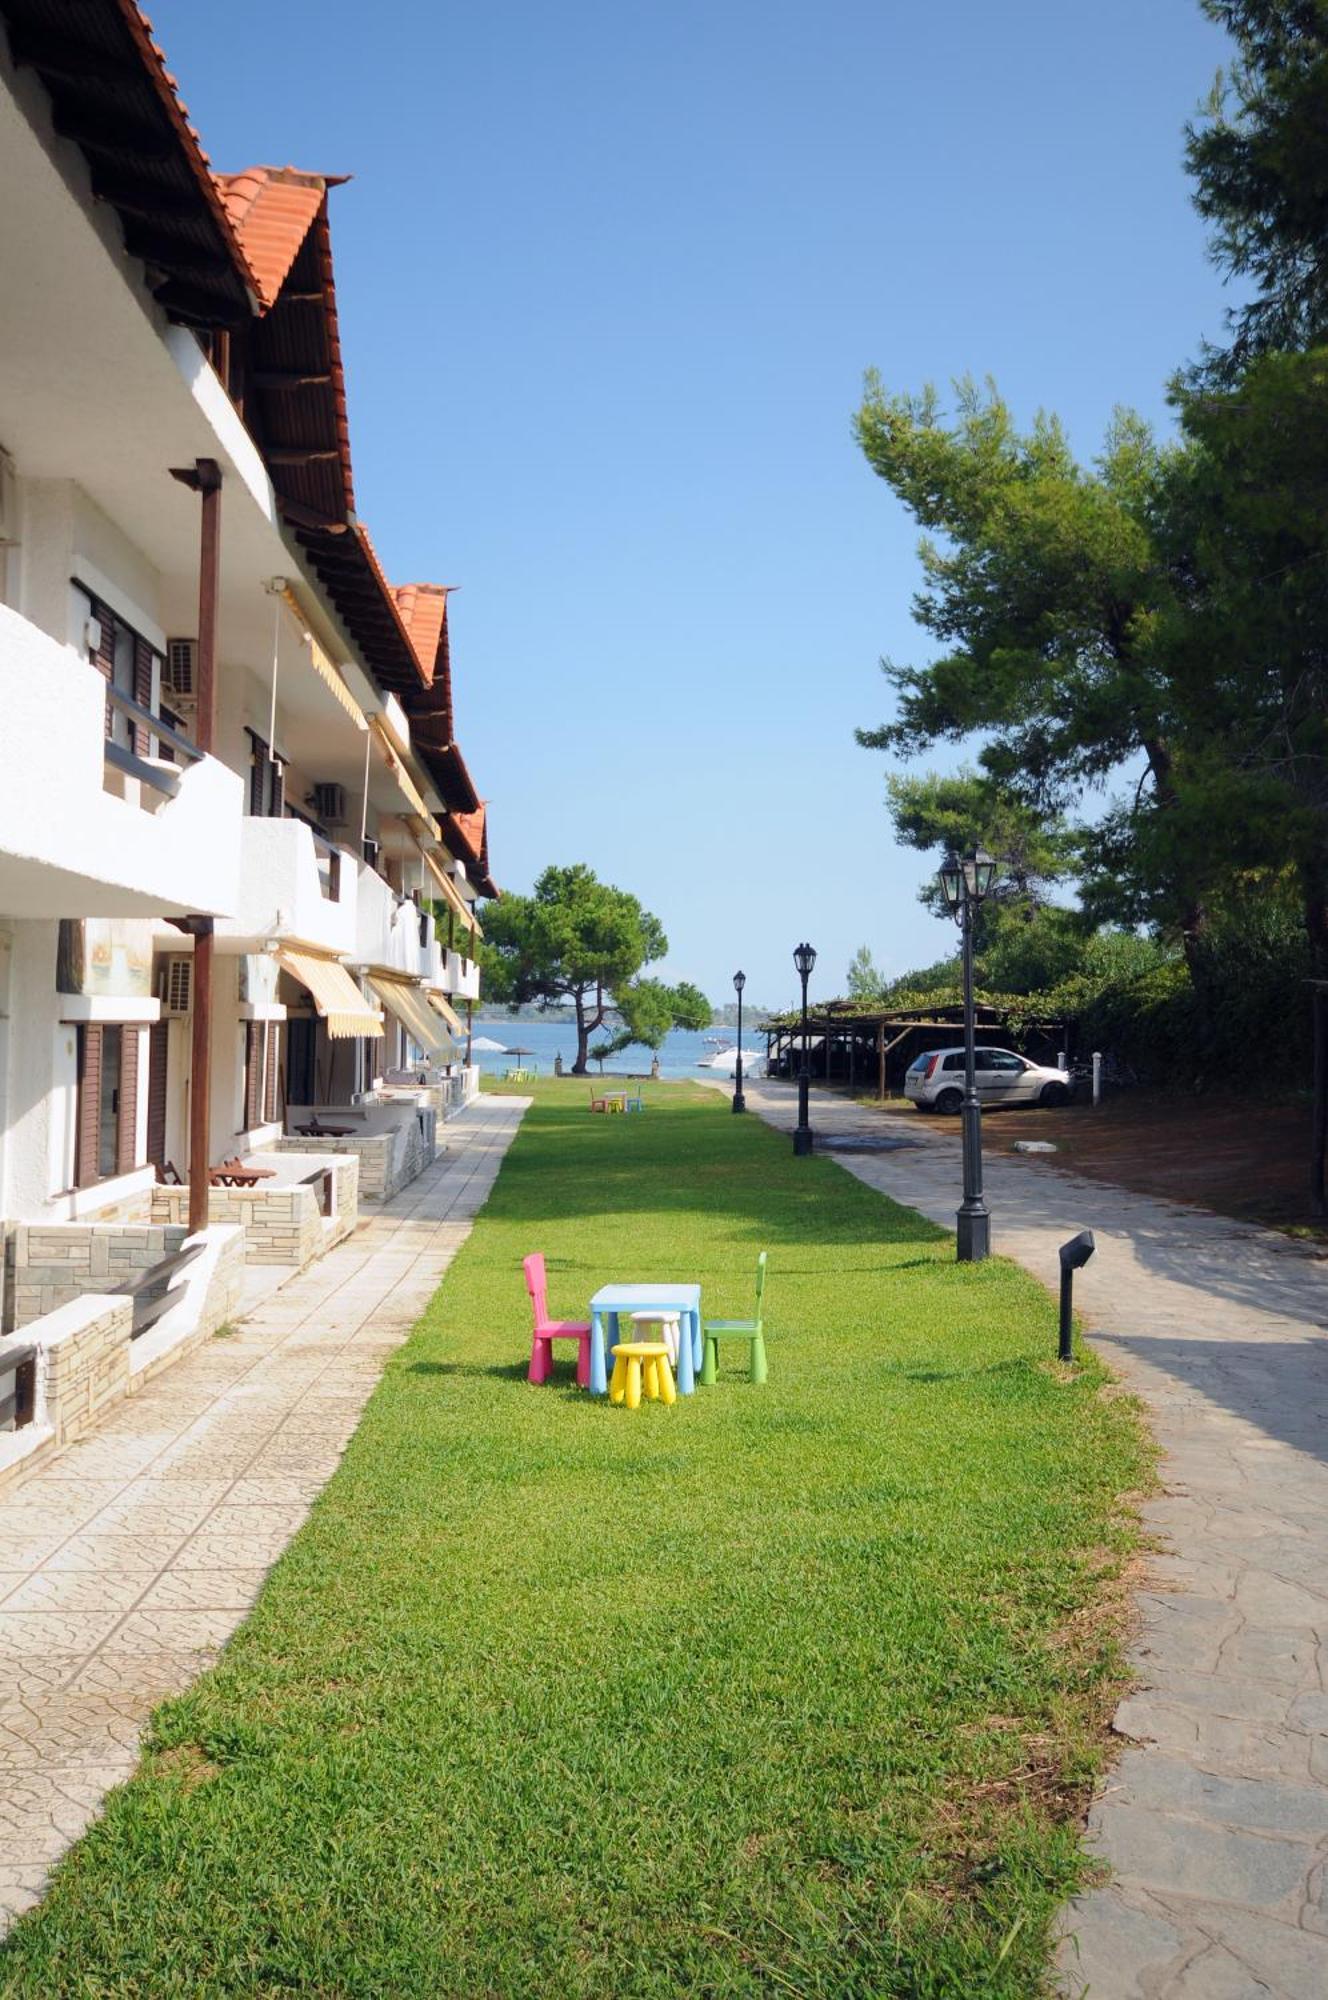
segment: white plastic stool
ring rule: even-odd
[[[663,1342],[667,1348],[670,1365],[676,1368],[680,1343],[680,1311],[654,1309],[632,1312],[630,1316],[633,1323],[633,1339],[638,1340],[655,1338]],[[652,1336],[646,1329],[659,1329]]]

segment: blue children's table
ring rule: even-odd
[[[590,1393],[602,1395],[607,1392],[607,1349],[618,1341],[618,1315],[654,1309],[679,1312],[684,1322],[680,1329],[677,1380],[679,1394],[691,1394],[702,1359],[702,1345],[699,1283],[611,1284],[601,1287],[590,1301],[592,1332],[591,1346]]]

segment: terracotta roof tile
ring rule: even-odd
[[[271,309],[324,200],[326,189],[344,177],[326,177],[287,168],[259,167],[233,175],[216,177],[225,210],[252,269],[263,309]]]
[[[437,668],[444,635],[448,592],[446,587],[425,583],[391,586],[397,606],[426,680],[432,682]]]

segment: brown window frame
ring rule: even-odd
[[[78,1024],[74,1186],[80,1189],[100,1185],[136,1170],[148,1162],[137,1160],[137,1115],[140,1075],[141,1022]],[[106,1029],[118,1029],[119,1056],[115,1079],[115,1161],[109,1173],[101,1170],[101,1112],[107,1077]]]

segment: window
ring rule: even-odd
[[[997,1050],[986,1051],[984,1065],[987,1069],[1007,1074],[1018,1074],[1023,1072],[1025,1064],[1022,1058],[1012,1052]]]
[[[79,1027],[76,1126],[75,1185],[83,1188],[132,1170],[137,1164],[137,1112],[140,1030],[133,1024],[89,1024]]]
[[[281,1118],[280,1095],[280,1022],[252,1022],[245,1023],[244,1130],[251,1130],[262,1124],[276,1122]]]
[[[251,817],[283,817],[286,811],[284,791],[284,759],[271,751],[267,742],[251,729],[247,729],[251,747],[251,759],[248,812]]]
[[[88,654],[91,662],[114,689],[148,711],[153,711],[154,664],[161,659],[150,644],[102,601],[87,593],[90,614],[100,627],[100,644]],[[152,744],[148,729],[127,716],[108,699],[105,732],[108,739],[142,756],[148,755]]]
[[[965,1059],[962,1051],[945,1056],[943,1064],[943,1069],[948,1072],[961,1071],[965,1068]]]

